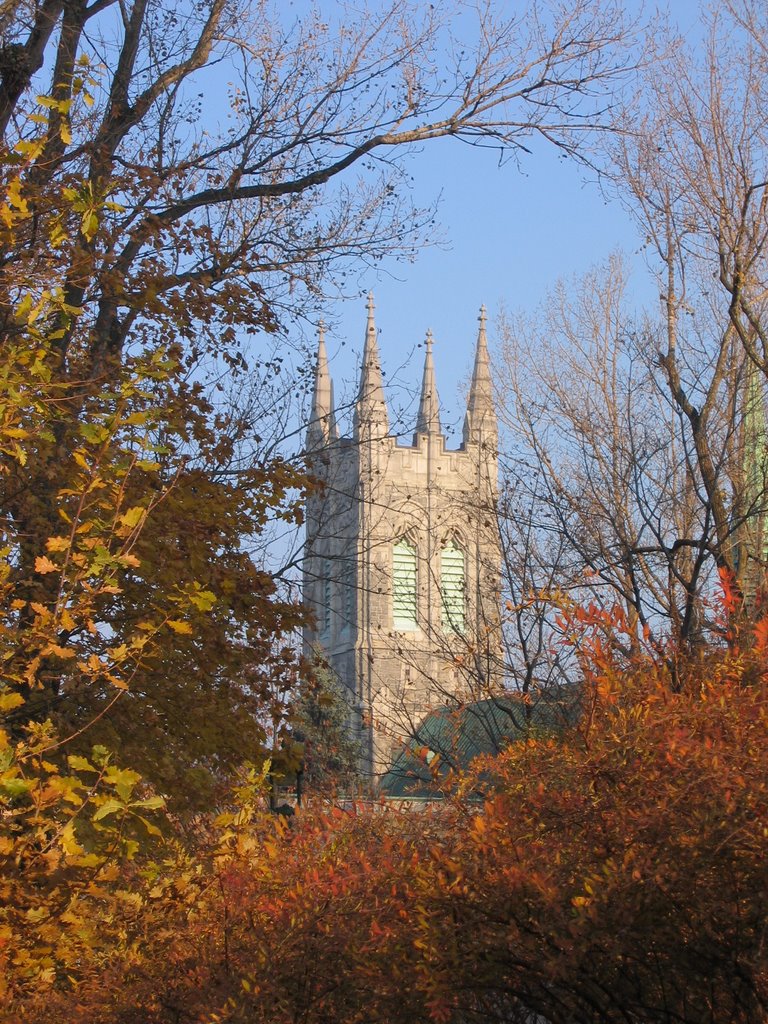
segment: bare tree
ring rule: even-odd
[[[744,359],[766,372],[768,200],[765,170],[768,147],[766,56],[768,25],[762,6],[749,0],[736,0],[704,13],[704,43],[695,51],[681,43],[671,48],[665,38],[655,40],[658,61],[645,79],[640,104],[625,116],[626,133],[613,152],[617,184],[646,239],[649,262],[658,282],[662,308],[659,320],[646,333],[665,380],[667,393],[685,428],[686,451],[699,492],[696,498],[712,521],[712,552],[718,566],[743,573],[746,563],[738,558],[741,524],[765,515],[765,489],[748,497],[744,482],[745,460],[763,460],[764,453],[744,450],[743,416],[749,371]]]
[[[765,373],[768,213],[765,172],[768,143],[766,76],[768,25],[761,5],[735,0],[705,13],[702,46],[686,46],[663,24],[655,27],[640,88],[609,145],[611,183],[635,217],[644,238],[648,263],[659,289],[661,309],[636,312],[629,307],[625,270],[617,258],[577,284],[559,285],[535,317],[504,322],[499,381],[500,399],[511,434],[506,467],[521,506],[530,511],[538,538],[556,537],[561,544],[554,578],[568,591],[622,604],[636,640],[673,638],[679,647],[695,643],[707,628],[707,599],[718,570],[735,573],[746,596],[760,589],[766,565],[763,524],[767,510],[764,389],[756,374]]]
[[[564,14],[535,6],[519,16],[499,18],[490,2],[481,5],[463,41],[452,34],[453,9],[395,1],[348,20],[324,20],[317,8],[290,25],[267,0],[219,0],[199,6],[141,0],[123,9],[112,0],[55,2],[14,3],[4,14],[0,68],[0,121],[7,147],[32,156],[20,187],[35,211],[27,232],[3,259],[16,267],[3,283],[4,297],[12,300],[19,280],[61,284],[67,305],[85,312],[74,322],[63,313],[58,347],[64,357],[87,338],[88,361],[98,366],[143,332],[140,325],[165,323],[168,337],[231,343],[236,324],[253,328],[273,326],[274,310],[300,285],[315,292],[339,258],[376,260],[387,253],[412,253],[431,214],[409,208],[400,158],[409,147],[443,135],[520,154],[533,134],[571,151],[581,130],[603,124],[606,96],[629,59],[616,49],[624,39],[619,3],[580,0]],[[69,183],[76,191],[63,217],[48,192]],[[61,221],[54,258],[41,228],[52,217]]]
[[[523,568],[513,573],[514,585],[520,587],[521,573],[533,575],[535,565],[553,596],[564,593],[576,600],[587,598],[619,603],[628,619],[630,647],[645,637],[672,636],[685,643],[695,640],[702,627],[702,598],[714,568],[716,544],[712,513],[692,454],[692,437],[674,404],[648,344],[648,326],[645,320],[636,325],[628,308],[626,275],[621,260],[616,257],[578,283],[557,286],[536,316],[503,321],[498,380],[501,411],[513,440],[505,464],[507,478],[514,479],[519,507],[525,507],[525,531],[532,530],[539,540],[529,548]],[[720,410],[722,421],[737,414],[732,404]],[[732,454],[732,445],[717,453],[720,465]],[[717,421],[722,437],[731,438],[727,423]]]

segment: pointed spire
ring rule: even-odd
[[[420,401],[416,429],[416,434],[441,434],[441,428],[439,414],[439,400],[435,380],[434,366],[432,353],[433,337],[431,330],[427,330],[425,344],[426,348]]]
[[[498,432],[494,402],[487,342],[486,323],[486,309],[483,304],[480,309],[478,334],[474,367],[464,427],[464,444],[470,441],[478,442],[484,437],[490,440],[496,440]]]
[[[388,417],[383,387],[383,382],[374,315],[374,306],[373,293],[369,291],[367,303],[367,324],[359,388],[354,417],[354,426],[355,436],[359,436],[360,429],[364,425],[375,426],[377,435],[384,436],[388,430]]]
[[[325,323],[321,320],[318,326],[318,344],[311,412],[307,435],[307,447],[311,450],[328,442],[335,432],[335,420],[333,408],[333,387],[329,372],[325,338]]]

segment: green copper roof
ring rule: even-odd
[[[439,778],[453,768],[465,769],[479,755],[499,753],[510,743],[520,739],[532,730],[536,732],[558,731],[576,719],[578,711],[577,691],[560,691],[538,695],[529,704],[518,694],[504,695],[456,707],[442,707],[429,712],[395,759],[381,781],[380,794],[387,799],[432,800],[440,798]]]

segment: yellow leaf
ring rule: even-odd
[[[133,528],[139,524],[145,514],[145,509],[140,506],[134,506],[128,510],[119,517],[119,521],[128,527]]]
[[[0,695],[0,712],[4,713],[9,711],[24,704],[24,697],[19,693],[4,693]]]
[[[42,153],[45,144],[43,140],[31,141],[25,140],[21,140],[14,145],[14,150],[30,160],[34,160]]]
[[[86,758],[80,755],[68,755],[67,760],[70,767],[75,771],[89,771],[93,772],[97,770],[93,766]]]
[[[61,627],[66,630],[70,631],[76,628],[76,622],[72,615],[68,609],[63,609],[60,616]]]
[[[51,552],[60,552],[66,550],[70,543],[68,538],[60,536],[51,537],[47,540],[46,545],[47,550]]]
[[[168,620],[167,623],[172,630],[178,634],[191,635],[193,630],[189,623],[179,620]]]
[[[21,182],[18,177],[9,183],[7,190],[8,202],[17,209],[24,215],[28,214],[28,204],[21,194]]]
[[[74,823],[71,819],[61,832],[61,845],[64,853],[70,856],[76,856],[83,852],[83,849],[75,837]]]
[[[76,653],[73,649],[64,647],[57,644],[52,643],[46,646],[41,653],[43,657],[50,655],[54,655],[63,659],[68,660],[76,657]]]
[[[92,241],[98,230],[99,223],[98,218],[95,212],[89,211],[84,214],[81,223],[81,232],[88,242]]]

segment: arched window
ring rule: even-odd
[[[393,589],[393,627],[398,630],[411,631],[417,629],[417,554],[416,549],[405,537],[393,546],[393,569],[392,573]]]
[[[443,628],[457,633],[463,632],[465,624],[465,557],[463,551],[452,538],[443,547],[441,553],[441,589],[442,623]]]

